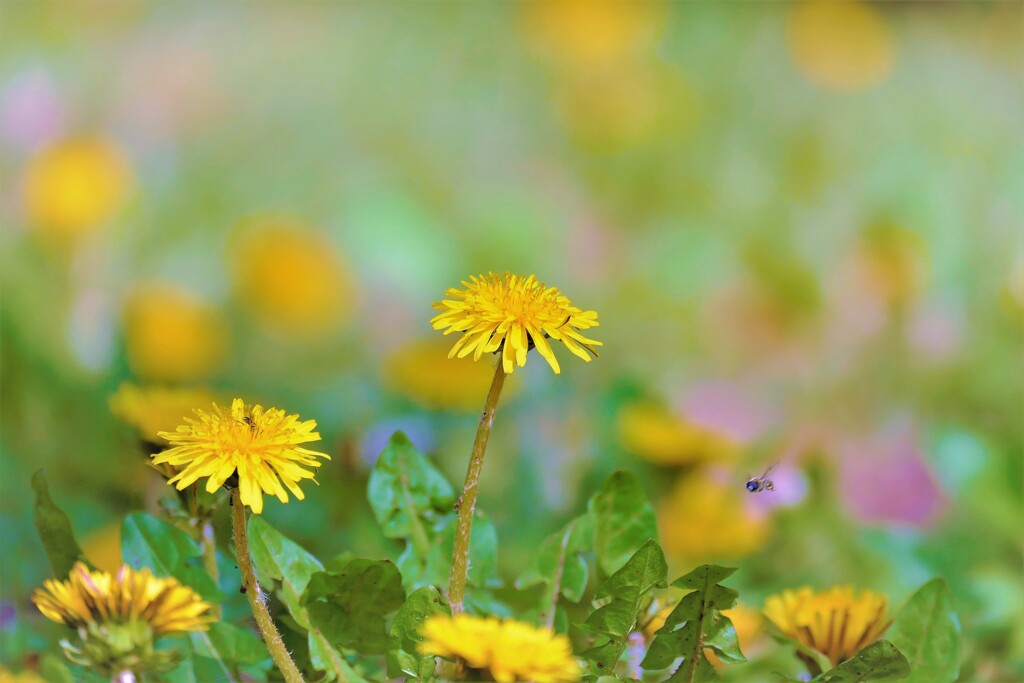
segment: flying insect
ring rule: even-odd
[[[772,463],[760,476],[749,479],[746,483],[746,488],[749,493],[757,493],[763,491],[774,491],[774,484],[772,480],[768,479],[768,476],[778,463]]]

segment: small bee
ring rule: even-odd
[[[765,491],[774,491],[774,484],[771,480],[767,478],[769,474],[775,467],[778,463],[773,463],[758,477],[752,478],[746,482],[746,488],[749,492],[754,493]]]
[[[259,429],[254,419],[251,416],[247,415],[240,420],[235,420],[238,422],[247,425],[250,429],[251,433],[254,435],[258,433]]]

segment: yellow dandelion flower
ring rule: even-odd
[[[17,673],[11,672],[4,668],[0,667],[0,683],[46,683],[45,679],[41,677],[33,671],[27,669]]]
[[[225,348],[225,330],[222,322],[213,308],[204,301],[174,286],[154,284],[144,286],[135,291],[127,301],[125,313],[125,336],[127,359],[134,372],[140,376],[154,381],[177,382],[190,381],[209,374],[220,362]]]
[[[69,238],[95,230],[108,220],[126,197],[131,181],[131,172],[128,162],[119,148],[109,140],[88,137],[64,140],[45,149],[31,161],[26,171],[23,187],[23,199],[27,220],[36,228],[50,235]]]
[[[255,318],[268,328],[310,339],[320,338],[336,330],[345,320],[353,309],[354,289],[352,279],[341,257],[326,236],[299,220],[285,217],[263,217],[247,222],[230,252],[236,296]]]
[[[209,623],[213,621],[210,604],[202,600],[194,590],[181,584],[174,577],[156,578],[147,567],[137,571],[124,564],[115,575],[100,571],[91,571],[81,562],[75,564],[67,581],[50,580],[44,581],[44,587],[35,591],[31,599],[43,615],[52,620],[76,628],[97,624],[139,622],[145,623],[154,635],[168,633],[206,630]]]
[[[617,422],[620,441],[626,451],[657,465],[683,465],[701,461],[731,459],[738,451],[737,445],[725,435],[693,424],[660,405],[644,402],[637,402],[624,407],[619,413]]]
[[[209,405],[215,398],[208,390],[200,388],[190,389],[161,386],[141,386],[124,382],[110,400],[110,407],[113,414],[135,429],[143,440],[159,446],[166,446],[166,440],[159,436],[159,432],[172,431],[183,422],[184,418],[191,415],[194,408],[201,405]]]
[[[121,550],[121,534],[122,524],[117,520],[85,536],[82,541],[82,549],[85,556],[94,567],[107,572],[116,573],[123,563],[123,558]]]
[[[500,683],[511,683],[515,681],[534,681],[538,683],[555,683],[580,680],[580,666],[573,656],[569,640],[563,635],[558,635],[547,629],[512,620],[501,621],[492,617],[484,618],[463,614],[453,616],[441,615],[428,618],[420,629],[425,639],[417,646],[420,653],[464,660],[470,668],[481,671],[488,670],[494,680]]]
[[[852,586],[838,586],[817,592],[808,587],[784,591],[765,600],[764,615],[787,636],[825,655],[834,666],[846,660],[862,649],[878,640],[892,622],[885,619],[888,604],[886,596],[869,590],[856,591]]]
[[[304,479],[314,479],[315,472],[305,468],[319,468],[321,463],[317,458],[331,459],[327,454],[306,449],[299,445],[321,440],[314,420],[299,421],[298,414],[287,415],[280,409],[246,405],[241,398],[235,398],[230,409],[224,409],[214,404],[211,412],[195,410],[196,419],[188,419],[174,432],[161,432],[160,436],[168,441],[172,447],[152,457],[155,465],[166,463],[183,469],[167,482],[183,490],[201,478],[207,477],[206,491],[212,493],[229,481],[237,481],[241,502],[257,514],[262,513],[264,493],[275,495],[283,504],[289,501],[285,486],[299,500],[305,499],[298,482]]]
[[[795,64],[810,81],[833,91],[852,92],[864,90],[882,81],[891,73],[895,60],[895,50],[890,28],[881,12],[870,4],[861,0],[812,0],[792,5],[787,26],[789,51]]]
[[[700,473],[680,477],[667,497],[660,502],[657,508],[659,530],[666,555],[679,562],[696,563],[704,561],[744,558],[761,549],[771,537],[771,519],[758,513],[746,504],[745,492],[741,485],[727,485]]]
[[[446,299],[432,305],[442,312],[431,320],[434,330],[445,329],[444,334],[463,333],[450,351],[449,357],[465,357],[472,353],[475,360],[479,360],[482,354],[501,351],[504,372],[511,375],[515,365],[525,366],[528,351],[535,346],[557,375],[560,367],[547,338],[561,341],[571,353],[588,362],[598,355],[594,348],[603,343],[585,337],[579,332],[599,325],[596,311],[584,311],[576,307],[556,288],[545,286],[532,275],[525,277],[505,272],[502,276],[491,273],[474,277],[462,282],[465,289],[448,289],[445,293]]]

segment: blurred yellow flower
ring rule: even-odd
[[[110,399],[110,407],[113,414],[127,424],[135,428],[141,438],[147,442],[161,447],[166,445],[166,440],[159,436],[159,432],[175,430],[183,422],[185,417],[191,416],[196,407],[211,404],[215,398],[208,390],[201,388],[179,388],[155,385],[141,386],[125,382]]]
[[[522,26],[527,39],[549,57],[570,67],[598,67],[612,63],[655,43],[665,24],[667,6],[665,2],[649,1],[637,2],[626,0],[544,0],[522,4]]]
[[[852,92],[864,90],[882,81],[891,73],[895,60],[894,40],[885,18],[877,8],[861,0],[808,0],[792,5],[788,20],[788,42],[790,55],[798,68],[809,80],[825,88],[840,92]]]
[[[353,310],[354,287],[347,269],[337,251],[326,236],[297,219],[266,217],[248,222],[229,251],[236,296],[255,318],[269,328],[301,337],[316,338],[336,330]]]
[[[100,571],[91,571],[80,562],[75,565],[67,581],[47,580],[42,588],[33,592],[32,601],[47,618],[74,628],[95,624],[142,621],[156,634],[204,630],[213,619],[210,615],[211,605],[201,599],[195,591],[181,584],[174,577],[156,578],[147,567],[136,571],[126,564],[114,575]]]
[[[892,621],[885,618],[888,605],[886,596],[867,590],[856,591],[850,586],[838,586],[817,592],[808,587],[785,591],[766,599],[764,615],[787,636],[825,655],[834,666],[850,658],[862,649],[878,640]]]
[[[446,358],[444,352],[448,350],[450,344],[442,339],[417,339],[404,345],[390,354],[384,361],[384,381],[388,388],[409,398],[421,406],[432,409],[459,410],[475,410],[479,408],[479,397],[487,392],[491,379],[492,372],[486,365],[477,363],[467,358]]]
[[[282,503],[290,502],[282,482],[296,498],[303,501],[304,495],[298,484],[302,479],[314,479],[315,472],[305,468],[319,468],[321,463],[317,458],[331,459],[326,454],[304,448],[299,445],[321,440],[314,419],[300,422],[298,414],[286,415],[283,410],[272,408],[264,410],[260,405],[248,406],[239,398],[235,398],[229,411],[214,404],[212,411],[195,410],[196,419],[185,418],[185,423],[174,432],[161,432],[160,436],[168,441],[172,447],[152,457],[156,465],[167,463],[183,469],[167,482],[183,490],[201,478],[207,478],[206,491],[212,493],[229,481],[238,487],[242,503],[259,515],[263,510],[263,493],[276,495]]]
[[[627,452],[657,465],[682,465],[700,461],[731,459],[738,451],[738,445],[725,435],[693,424],[659,404],[648,402],[637,402],[624,406],[619,412],[617,421],[620,441]]]
[[[547,629],[512,620],[500,621],[493,617],[483,618],[464,614],[454,616],[440,615],[428,618],[420,629],[425,639],[416,647],[423,654],[464,659],[470,668],[480,671],[488,670],[494,680],[500,683],[511,683],[515,681],[533,681],[537,683],[555,683],[580,680],[581,670],[573,655],[569,640],[563,635],[558,635]]]
[[[84,137],[63,140],[45,149],[30,161],[25,173],[23,188],[23,200],[26,216],[31,225],[45,234],[57,237],[70,238],[95,230],[108,220],[125,200],[132,182],[132,174],[128,161],[117,145],[112,141],[96,137]]]
[[[100,570],[111,573],[116,573],[123,563],[121,548],[121,524],[118,520],[87,535],[82,542],[83,552],[91,564]]]
[[[743,482],[738,481],[732,486],[726,486],[699,472],[679,478],[669,495],[658,504],[659,530],[666,555],[678,561],[696,562],[747,557],[764,546],[769,539],[771,531],[770,519],[756,513],[746,505]]]
[[[140,287],[127,300],[125,314],[125,337],[128,362],[135,373],[149,380],[172,382],[190,381],[206,375],[216,368],[221,360],[225,349],[226,333],[224,326],[216,311],[202,300],[178,288],[168,285],[153,284]]]
[[[444,295],[450,298],[433,304],[434,309],[443,311],[430,321],[435,330],[445,329],[444,334],[463,333],[448,355],[461,358],[473,353],[476,361],[485,353],[501,351],[504,372],[511,375],[515,365],[525,366],[528,351],[535,346],[557,375],[561,368],[547,339],[561,341],[569,351],[586,362],[598,355],[593,347],[603,343],[586,337],[578,332],[599,325],[596,311],[582,311],[557,289],[538,282],[535,276],[524,277],[506,272],[502,275],[494,274],[471,276],[469,282],[463,281],[464,289],[449,288]]]
[[[11,672],[4,668],[0,667],[0,683],[46,683],[46,680],[34,672],[27,669],[17,673]]]

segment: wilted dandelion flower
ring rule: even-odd
[[[213,493],[227,482],[236,480],[242,502],[258,515],[263,510],[263,493],[275,495],[283,504],[289,501],[285,486],[300,500],[305,498],[298,481],[315,478],[315,470],[322,464],[317,458],[331,459],[326,454],[304,448],[299,445],[321,440],[314,420],[300,421],[298,415],[286,415],[283,410],[272,408],[264,410],[260,405],[248,406],[238,397],[227,410],[214,404],[211,412],[195,410],[196,419],[188,419],[174,432],[160,432],[160,436],[168,441],[172,447],[153,457],[154,464],[168,463],[182,470],[167,482],[182,490],[202,478],[207,478],[206,491]]]
[[[463,333],[450,351],[449,357],[464,357],[472,354],[476,361],[485,353],[501,351],[503,369],[506,374],[512,373],[515,365],[524,367],[529,349],[535,346],[557,375],[560,367],[547,338],[562,342],[570,352],[589,363],[598,354],[593,347],[603,345],[579,332],[599,325],[596,311],[584,311],[572,305],[571,301],[557,289],[540,283],[533,274],[526,277],[505,272],[502,276],[491,273],[470,278],[470,282],[462,281],[463,289],[450,289],[445,292],[446,299],[432,305],[442,312],[430,320],[435,330],[445,329],[444,334]]]
[[[67,640],[60,641],[65,654],[71,661],[107,675],[124,671],[140,674],[170,670],[178,659],[177,651],[155,649],[155,637],[166,634],[205,630],[213,620],[210,604],[201,599],[197,593],[174,578],[157,578],[147,569],[135,570],[125,564],[114,574],[90,570],[80,561],[72,569],[67,581],[47,580],[42,588],[35,591],[32,600],[45,617],[77,630],[79,641],[74,644]]]
[[[159,436],[160,432],[173,430],[199,405],[209,405],[215,398],[209,391],[199,388],[180,388],[155,385],[141,386],[125,382],[110,399],[110,407],[113,414],[127,424],[135,428],[141,438],[148,443],[161,447],[167,446],[166,440]]]
[[[826,656],[834,666],[850,658],[862,649],[878,640],[892,621],[886,619],[887,597],[869,590],[856,591],[852,586],[838,586],[817,592],[807,586],[768,597],[765,603],[764,613],[785,635]]]
[[[463,659],[470,668],[480,671],[488,671],[495,681],[506,683],[517,681],[534,681],[538,683],[555,683],[580,680],[580,666],[572,655],[570,643],[564,635],[556,635],[551,630],[512,620],[502,621],[492,617],[484,618],[463,614],[453,616],[441,615],[428,618],[420,629],[425,639],[416,647],[423,654]]]

